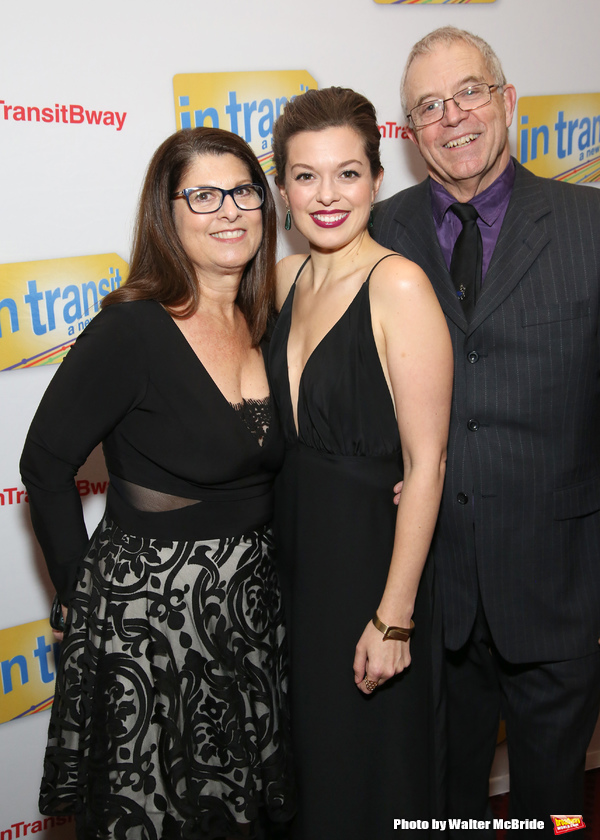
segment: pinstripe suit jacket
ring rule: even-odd
[[[518,164],[514,190],[471,323],[465,321],[439,245],[432,216],[428,180],[377,205],[375,212],[375,239],[419,264],[430,278],[446,316],[452,338],[455,357],[455,377],[446,483],[432,550],[442,597],[446,646],[454,650],[466,642],[475,616],[479,589],[492,634],[501,655],[515,663],[577,658],[597,651],[600,634],[600,352],[599,329],[600,258],[600,190],[537,178]]]

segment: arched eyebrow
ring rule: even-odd
[[[355,159],[350,159],[336,164],[336,168],[344,168],[351,165],[356,165],[361,166],[366,162]],[[301,162],[293,163],[290,169],[301,168],[312,170],[314,168],[308,164],[305,164]]]

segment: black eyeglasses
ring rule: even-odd
[[[465,112],[477,109],[491,102],[491,95],[493,90],[502,87],[496,84],[490,85],[483,83],[469,86],[446,99],[436,99],[427,101],[413,108],[408,115],[415,127],[422,127],[439,121],[444,117],[446,103],[453,100],[458,107]]]
[[[225,197],[230,195],[239,210],[253,210],[258,209],[264,204],[264,190],[261,184],[242,184],[229,190],[211,186],[186,188],[175,193],[171,196],[172,200],[184,197],[191,211],[198,214],[217,212],[223,204]]]

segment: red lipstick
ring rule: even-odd
[[[324,210],[309,214],[317,226],[324,228],[333,228],[339,226],[345,222],[349,215],[349,211],[329,210]]]

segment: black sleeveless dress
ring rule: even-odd
[[[394,819],[430,821],[440,816],[440,773],[443,761],[436,729],[440,666],[438,646],[432,643],[431,576],[428,569],[423,575],[414,612],[415,630],[411,644],[412,664],[408,670],[366,697],[355,687],[352,666],[357,642],[380,601],[385,585],[393,548],[396,513],[391,487],[403,477],[400,440],[393,404],[378,355],[371,323],[369,280],[375,265],[350,306],[311,354],[300,380],[297,435],[293,417],[286,360],[295,282],[284,305],[272,337],[269,358],[271,386],[283,424],[288,449],[276,493],[276,527],[280,544],[280,570],[290,631],[292,728],[301,801],[292,836],[306,840],[383,840],[396,837]],[[422,823],[413,833],[421,840],[429,836]],[[405,823],[402,836],[414,836]]]

